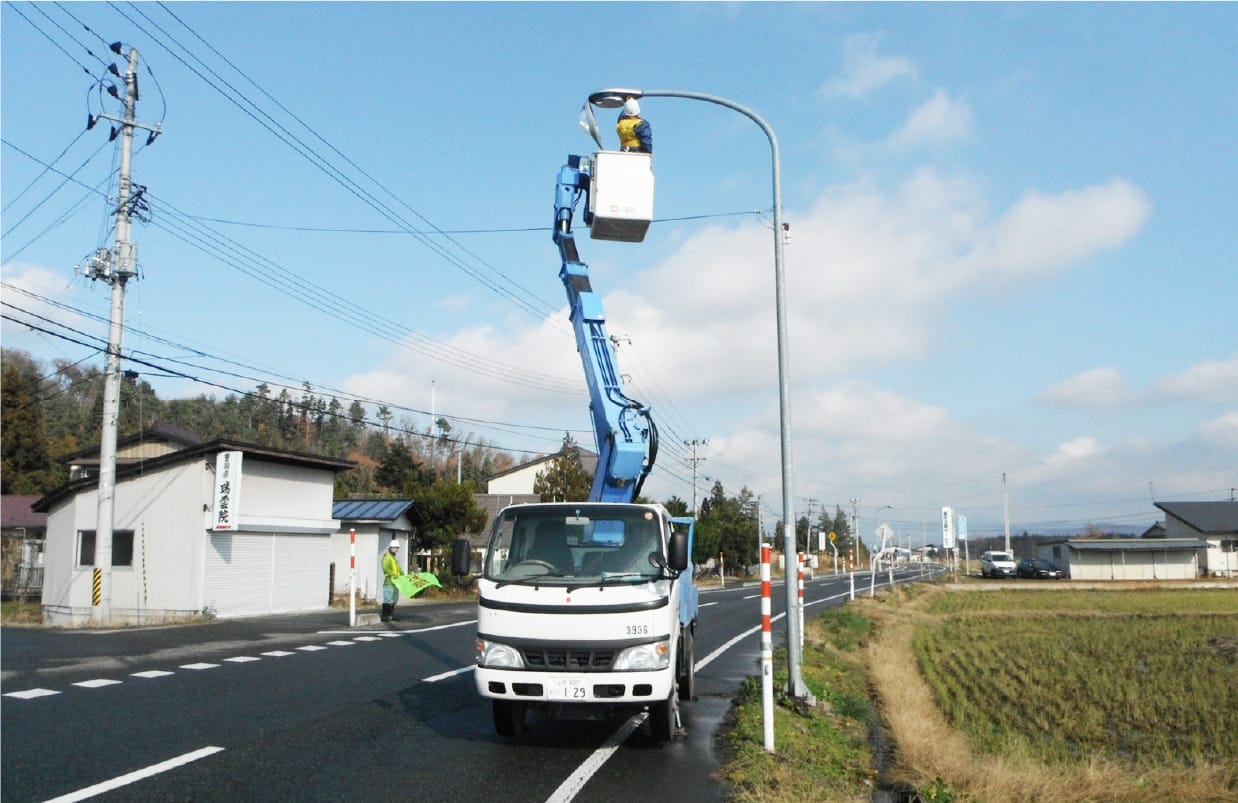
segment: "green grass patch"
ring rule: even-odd
[[[804,683],[819,702],[814,708],[796,704],[781,693],[786,687],[785,651],[775,655],[774,753],[764,750],[764,724],[760,678],[750,677],[740,686],[725,739],[732,758],[721,771],[721,778],[732,787],[731,801],[838,801],[871,799],[873,784],[873,757],[869,739],[869,726],[873,716],[860,647],[872,632],[872,623],[843,606],[807,622],[803,672]]]

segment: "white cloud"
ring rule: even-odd
[[[50,302],[65,300],[72,285],[72,280],[66,280],[64,271],[54,271],[25,263],[18,262],[5,264],[3,278],[5,286],[3,293],[4,301],[20,310],[16,316],[38,325],[46,324],[19,312],[24,311],[75,328],[82,328],[82,319]],[[10,347],[30,337],[30,331],[27,327],[5,320],[0,325],[0,338]]]
[[[881,56],[877,54],[877,47],[884,35],[877,33],[851,35],[843,44],[844,62],[840,74],[831,79],[821,88],[820,93],[825,99],[836,98],[861,99],[895,81],[914,78],[917,74],[915,66],[906,57]]]
[[[1203,435],[1219,445],[1238,447],[1238,409],[1227,413],[1205,424],[1201,429]]]
[[[944,90],[938,89],[931,98],[913,111],[903,126],[889,137],[889,146],[900,150],[951,143],[968,139],[972,132],[972,110],[966,102],[952,97]]]
[[[1103,367],[1087,371],[1053,385],[1042,395],[1043,399],[1051,403],[1068,407],[1109,407],[1124,404],[1130,401],[1133,393],[1120,370],[1115,367]]]
[[[1195,399],[1208,402],[1227,403],[1238,400],[1238,354],[1227,360],[1219,361],[1205,361],[1191,367],[1182,372],[1164,379],[1157,384],[1157,390],[1167,396]]]
[[[1054,194],[1029,192],[1004,214],[1001,219],[978,238],[974,248],[959,265],[969,272],[987,275],[996,283],[1056,275],[1068,266],[1086,259],[1101,251],[1116,248],[1130,241],[1143,227],[1151,213],[1151,204],[1143,190],[1127,181],[1116,179],[1107,183]]]

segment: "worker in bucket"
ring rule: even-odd
[[[652,132],[650,124],[640,116],[640,107],[638,101],[630,97],[625,100],[617,125],[617,130],[620,142],[620,149],[625,152],[636,152],[652,154]]]
[[[394,584],[394,580],[403,574],[397,556],[400,545],[398,540],[392,539],[382,557],[383,587],[383,600],[381,616],[381,621],[385,622],[394,620],[394,609],[399,596],[399,591]]]

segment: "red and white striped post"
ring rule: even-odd
[[[356,536],[355,529],[350,529],[350,564],[349,587],[349,626],[353,628],[356,624],[355,593],[356,578],[355,555],[355,550]]]
[[[797,560],[798,586],[798,604],[797,608],[799,623],[799,635],[801,654],[804,644],[804,593],[805,589],[804,568],[804,553],[797,553]]]
[[[771,575],[770,571],[771,549],[768,544],[762,544],[760,573],[761,581],[761,606],[762,628],[760,657],[762,680],[762,699],[764,730],[764,747],[769,753],[774,751],[773,668],[771,600]]]

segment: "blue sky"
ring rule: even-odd
[[[1002,530],[1002,474],[1007,474],[1014,532],[1053,522],[1118,522],[1141,528],[1159,518],[1151,501],[1228,499],[1238,482],[1238,161],[1232,155],[1238,136],[1238,7],[1231,4],[856,4],[4,3],[0,17],[4,314],[41,315],[104,338],[110,291],[74,274],[74,266],[114,237],[102,194],[117,157],[103,126],[82,134],[88,111],[118,112],[91,87],[114,40],[141,53],[140,121],[162,124],[162,136],[134,156],[134,179],[152,195],[152,221],[135,225],[142,274],[128,292],[126,350],[223,386],[252,391],[251,377],[390,403],[418,430],[432,407],[463,433],[520,453],[553,451],[566,429],[591,447],[586,398],[549,231],[555,175],[568,154],[593,150],[576,117],[587,94],[613,85],[721,94],[758,112],[778,133],[783,181],[795,508],[858,504],[862,520],[877,511],[902,535],[934,537],[940,506],[953,505],[978,535]],[[688,440],[699,440],[698,495],[717,480],[761,494],[769,520],[781,512],[769,144],[742,115],[692,100],[648,98],[643,105],[655,135],[656,222],[642,245],[579,241],[608,314],[631,395],[653,406],[664,444],[647,493],[692,498]],[[42,358],[103,361],[90,350],[4,320],[3,344]],[[163,398],[227,391],[143,371]],[[320,157],[321,169],[275,133]],[[598,113],[613,144],[613,112]]]

